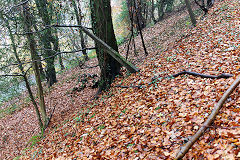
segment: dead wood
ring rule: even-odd
[[[179,159],[183,158],[188,151],[199,138],[203,135],[205,131],[213,122],[217,115],[219,111],[222,107],[224,103],[228,97],[234,90],[239,84],[240,82],[240,76],[239,76],[230,87],[224,94],[217,104],[216,105],[213,110],[211,114],[200,129],[198,131],[182,148],[178,153],[175,159],[175,160],[179,160]]]
[[[132,85],[130,86],[125,86],[117,85],[114,87],[125,88],[136,88],[140,89],[144,87],[144,86],[139,85],[137,86]]]
[[[164,77],[165,78],[169,78],[173,77],[175,78],[181,75],[187,74],[189,75],[198,76],[202,78],[220,79],[221,78],[229,78],[233,76],[232,74],[224,73],[221,74],[217,76],[212,75],[208,75],[195,72],[187,71],[184,70],[184,71],[179,72],[179,73]],[[145,85],[136,85],[138,86],[133,85],[127,86],[115,85],[115,87],[124,88],[138,88],[140,89],[146,87]],[[159,76],[155,76],[152,78],[152,82],[147,85],[151,85],[155,79],[156,80],[158,77],[159,79]]]
[[[172,77],[176,77],[180,75],[186,74],[190,75],[197,76],[204,78],[221,79],[219,78],[229,78],[233,76],[232,74],[223,73],[217,76],[212,75],[208,75],[194,72],[188,71],[183,71],[176,74],[173,74]],[[172,76],[167,76],[170,77]]]

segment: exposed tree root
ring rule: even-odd
[[[240,83],[240,76],[239,76],[230,87],[224,94],[217,104],[216,105],[211,114],[202,126],[198,131],[181,149],[178,153],[175,159],[175,160],[179,160],[179,159],[183,158],[188,151],[199,138],[203,135],[205,131],[213,122],[217,115],[219,111],[222,107],[224,103],[228,97]]]

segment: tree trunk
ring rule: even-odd
[[[151,18],[155,25],[157,22],[158,21],[156,21],[154,13],[155,9],[155,5],[154,0],[152,0],[151,5]]]
[[[35,109],[37,116],[39,124],[40,129],[44,128],[43,127],[43,125],[40,114],[37,104],[35,100],[31,89],[30,84],[27,77],[26,73],[24,71],[23,64],[22,66],[21,61],[18,55],[17,50],[17,49],[14,37],[12,33],[12,31],[10,27],[10,25],[8,21],[8,19],[4,18],[3,14],[2,13],[1,11],[0,13],[0,17],[5,23],[8,30],[10,39],[12,43],[11,44],[13,51],[15,57],[17,61],[17,63],[19,63],[18,67],[20,70],[22,74],[23,76],[24,74],[23,79],[24,81],[29,94],[29,96]]]
[[[60,53],[62,51],[60,51],[59,42],[58,33],[56,29],[55,32],[55,36],[56,40],[55,41],[54,50]],[[61,70],[64,70],[65,69],[62,59],[62,55],[60,54],[58,56],[59,63]]]
[[[31,27],[32,23],[32,19],[29,12],[29,8],[27,4],[27,3],[23,5],[23,13],[24,21],[25,31],[28,33],[26,34],[30,50],[31,56],[33,63],[32,63],[36,80],[37,84],[38,93],[40,104],[40,109],[43,121],[44,121],[44,124],[43,129],[47,122],[47,118],[46,109],[43,92],[43,88],[41,83],[40,74],[40,73],[37,62],[35,61],[37,60],[36,55],[37,54],[35,46],[35,41],[32,32]]]
[[[190,16],[191,21],[193,26],[196,26],[196,22],[197,23],[193,12],[190,4],[189,0],[185,0],[186,5]]]
[[[111,13],[111,9],[110,0],[90,0],[91,13],[93,30],[97,37],[98,37],[105,42],[112,48],[116,51],[118,51],[118,48],[113,28]],[[102,46],[97,43],[96,42],[97,50],[97,56],[99,63],[101,71],[101,77],[99,85],[99,91],[109,88],[111,83],[114,79],[120,72],[120,67],[121,67],[120,63],[110,56]]]
[[[141,1],[133,0],[127,0],[127,4],[129,12],[129,15],[132,15],[133,12],[133,16],[130,16],[130,20],[134,22],[134,26],[138,26],[138,22],[137,19],[138,18],[140,26],[139,26],[141,30],[146,27],[145,19],[144,18],[142,14],[143,14],[142,12]]]
[[[163,19],[164,14],[164,10],[165,2],[167,0],[158,0],[157,4],[158,6],[158,21],[164,20]]]
[[[79,5],[78,7],[76,3],[75,0],[72,0],[72,3],[74,8],[75,14],[77,21],[78,25],[82,25],[82,22],[81,9]],[[81,41],[81,46],[83,50],[82,52],[84,56],[85,60],[86,61],[90,60],[89,59],[86,49],[86,47],[84,39],[83,33],[80,29],[79,32],[79,33]]]
[[[80,26],[81,30],[84,32],[89,36],[97,43],[103,47],[108,54],[112,57],[119,63],[128,69],[129,72],[134,73],[139,71],[139,69],[137,68],[132,64],[125,59],[116,51],[107,44],[104,42],[99,38],[95,35],[89,31],[84,27]],[[60,26],[63,27],[65,26]],[[59,25],[58,27],[60,27]]]
[[[41,76],[42,81],[44,78],[47,78],[42,65],[42,61],[39,61],[38,64]],[[40,33],[36,25],[37,24],[33,24],[33,27],[36,32],[39,39],[40,40],[40,44],[43,45],[42,41],[43,43],[43,41]],[[37,55],[37,59],[40,60],[41,60],[41,56]]]
[[[57,82],[56,75],[55,67],[54,62],[55,57],[52,57],[57,51],[57,50],[54,51],[55,46],[57,43],[56,44],[56,39],[52,34],[52,29],[48,29],[44,31],[42,35],[42,41],[43,45],[46,50],[44,56],[46,59],[47,66],[46,71],[46,75],[48,83],[51,86],[55,83]],[[35,0],[40,16],[41,17],[44,24],[45,25],[50,25],[51,23],[51,18],[49,14],[47,4],[48,4],[46,0]],[[51,41],[54,47],[54,48],[52,48]],[[48,58],[50,56],[52,58]]]
[[[167,13],[172,12],[173,6],[173,4],[174,0],[167,0],[166,3],[166,11]]]

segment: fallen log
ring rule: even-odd
[[[205,131],[213,122],[217,115],[219,111],[222,107],[224,103],[228,97],[235,89],[240,83],[240,75],[229,88],[224,94],[222,97],[219,101],[214,108],[212,112],[208,118],[202,126],[194,136],[187,142],[177,154],[176,158],[174,159],[177,160],[182,159],[188,151],[199,138],[203,135]]]

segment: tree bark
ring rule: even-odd
[[[46,59],[47,66],[46,71],[46,75],[48,83],[51,86],[55,83],[57,82],[56,76],[56,72],[54,62],[55,57],[47,58],[55,54],[56,51],[57,53],[57,50],[53,51],[50,51],[57,47],[54,45],[58,44],[54,41],[56,41],[56,39],[52,34],[52,30],[50,29],[48,29],[44,31],[42,35],[42,42],[45,49],[48,49],[46,50],[44,55]],[[46,26],[51,24],[51,18],[49,14],[47,4],[47,0],[35,0],[40,17],[41,17],[44,24]],[[55,46],[53,49],[51,43]]]
[[[118,48],[113,28],[111,13],[111,9],[110,0],[90,0],[91,15],[92,21],[93,31],[97,37],[106,42],[113,50],[118,51]],[[109,88],[111,83],[114,79],[120,72],[120,70],[121,64],[111,56],[109,55],[103,46],[98,43],[96,43],[97,50],[97,56],[99,63],[99,64],[101,71],[101,76],[99,86],[99,91]]]
[[[189,0],[185,0],[186,5],[190,16],[191,21],[193,26],[196,26],[197,22],[195,18],[194,14],[191,7]]]
[[[151,3],[151,18],[155,25],[157,23],[154,12],[155,12],[155,4],[154,0],[152,0]]]
[[[82,21],[81,10],[80,6],[77,6],[76,2],[74,1],[76,0],[72,0],[72,5],[73,3],[74,10],[78,25],[82,25]],[[84,38],[83,33],[80,29],[79,32],[81,44],[81,46],[83,50],[82,52],[85,58],[85,61],[88,61],[89,59],[86,49],[85,41]]]
[[[125,67],[132,73],[138,72],[139,70],[138,68],[131,63],[125,60],[124,57],[123,57],[116,51],[103,41],[99,38],[87,30],[86,28],[82,27],[80,28],[89,36],[98,44],[103,47],[108,54],[112,57],[119,63]]]
[[[139,27],[142,29],[146,27],[145,19],[144,19],[142,11],[141,2],[140,0],[139,2],[136,0],[127,0],[127,4],[129,12],[129,15],[131,15],[133,12],[133,16],[132,17],[130,16],[130,20],[134,23],[134,26],[138,26],[138,21],[139,19],[139,25],[140,23]],[[138,17],[138,20],[137,19]]]
[[[25,31],[27,32],[26,36],[28,41],[28,44],[30,49],[31,57],[33,62],[32,66],[33,65],[34,72],[37,84],[40,107],[40,111],[41,111],[42,118],[44,122],[43,129],[47,121],[46,107],[45,104],[44,97],[42,83],[41,85],[40,73],[37,62],[35,61],[37,60],[36,55],[37,54],[36,52],[34,36],[33,36],[31,28],[32,20],[32,19],[29,13],[29,8],[27,3],[23,5],[23,13],[24,21]]]
[[[158,11],[158,21],[164,20],[163,19],[164,14],[164,10],[165,2],[167,0],[159,0],[157,1]]]
[[[17,52],[17,49],[13,33],[12,32],[8,19],[4,18],[4,16],[2,12],[0,12],[0,18],[4,21],[9,33],[10,41],[11,39],[11,44],[13,51],[15,57],[17,61],[17,63],[19,63],[18,67],[21,72],[23,76],[23,79],[25,83],[29,96],[35,109],[37,116],[39,124],[40,129],[44,128],[43,127],[43,125],[40,114],[37,104],[35,100],[31,89],[30,84],[27,77],[26,73],[24,71],[23,64],[22,66],[21,61]]]

